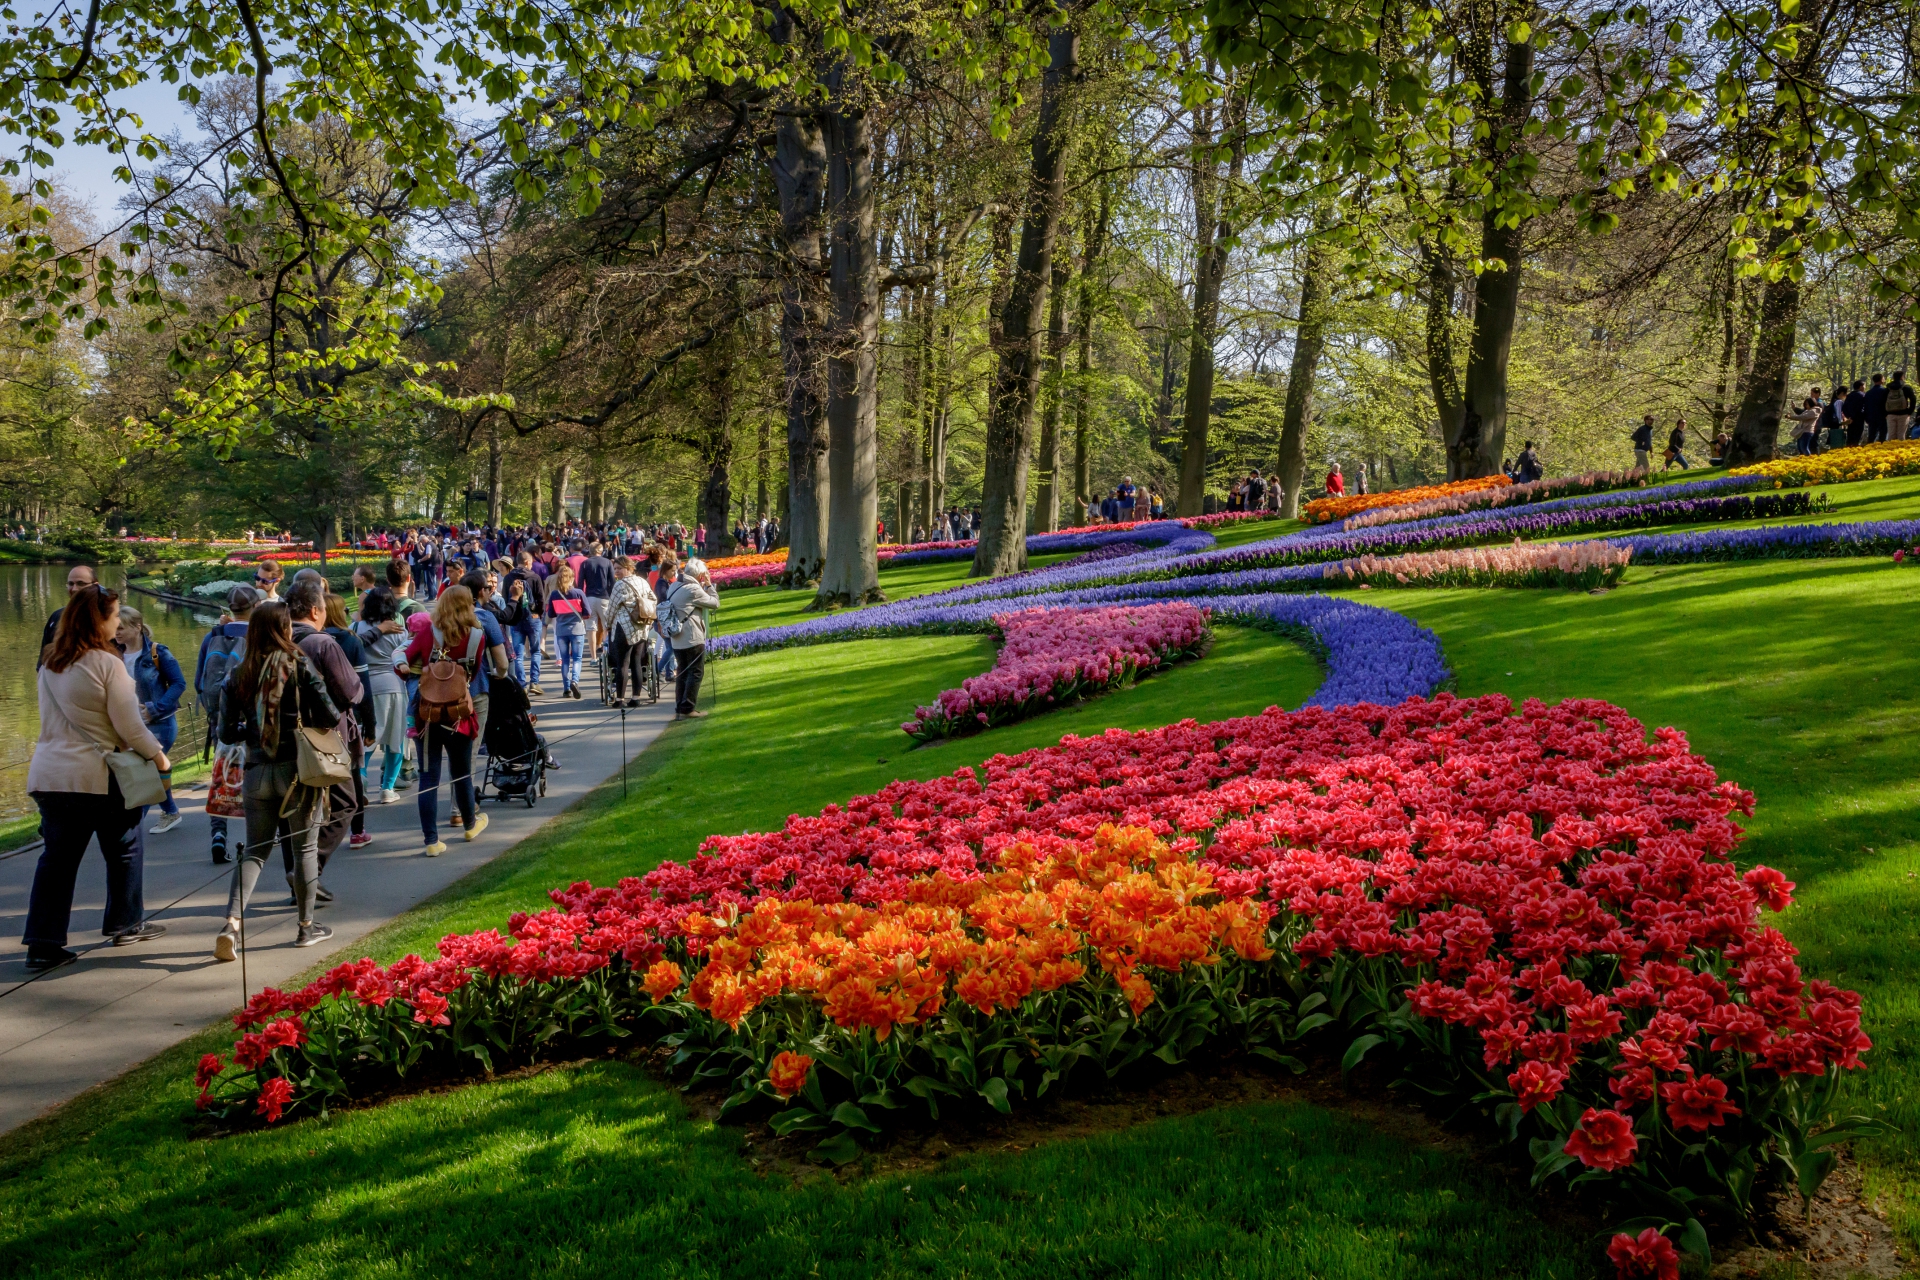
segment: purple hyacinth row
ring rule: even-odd
[[[1180,535],[1197,533],[1169,520],[1133,525],[1123,528],[1084,530],[1061,533],[1030,535],[1027,539],[1028,555],[1041,555],[1091,551],[1117,543],[1131,542],[1150,547],[1159,547],[1177,541]],[[962,545],[937,547],[895,553],[888,563],[892,567],[972,559],[975,553],[974,543],[968,542]],[[1205,545],[1211,545],[1211,535],[1206,535]]]
[[[1368,554],[1396,554],[1524,538],[1563,537],[1611,529],[1787,517],[1809,514],[1812,500],[1803,490],[1783,493],[1638,502],[1587,509],[1544,511],[1528,506],[1491,510],[1443,528],[1377,526],[1344,535],[1279,547],[1252,546],[1187,558],[1171,568],[1173,572],[1192,572],[1196,566],[1225,570],[1281,564],[1304,564],[1338,560]]]
[[[1609,545],[1632,548],[1634,563],[1681,563],[1768,558],[1812,558],[1886,555],[1897,550],[1913,547],[1920,538],[1920,520],[1886,521],[1804,525],[1735,530],[1713,530],[1607,538]]]
[[[1429,695],[1451,678],[1437,636],[1400,614],[1347,600],[1324,596],[1270,593],[1223,596],[1200,600],[1184,590],[1177,597],[1212,608],[1215,619],[1303,634],[1320,653],[1328,675],[1307,704],[1328,707],[1359,703],[1395,704],[1408,697]],[[1164,602],[1140,589],[1171,584],[1132,584],[1099,590],[1026,596],[1015,602],[932,603],[922,598],[713,639],[707,652],[716,658],[816,643],[892,635],[991,632],[993,617],[1010,609],[1087,607],[1120,602]]]
[[[1322,545],[1352,543],[1348,555],[1409,548],[1410,544],[1388,540],[1413,531],[1449,531],[1498,519],[1525,519],[1596,506],[1625,506],[1651,499],[1662,502],[1698,498],[1770,484],[1764,477],[1723,477],[1699,482],[1584,495],[1527,504],[1502,517],[1492,512],[1476,512],[1368,527],[1350,534],[1331,523],[1228,549],[1211,550],[1211,539],[1199,530],[1183,530],[1163,548],[1103,564],[1063,564],[1018,575],[971,584],[940,593],[939,600],[955,602],[1008,598],[1036,590],[1070,590],[1118,583],[1245,571],[1251,565],[1295,558],[1306,563],[1333,558],[1317,554]]]

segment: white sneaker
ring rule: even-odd
[[[183,819],[181,814],[163,814],[159,821],[147,829],[149,834],[163,834],[170,831],[179,825]]]
[[[389,804],[396,803],[399,798],[397,791],[391,788],[387,788],[380,791],[377,803],[382,804]]]
[[[443,841],[436,841],[425,846],[422,851],[424,856],[437,857],[445,853],[447,846]]]

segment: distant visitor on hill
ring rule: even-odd
[[[1631,434],[1630,438],[1635,456],[1635,468],[1641,470],[1650,470],[1652,441],[1655,425],[1654,414],[1649,413],[1643,416],[1642,422]]]
[[[1915,397],[1911,388],[1904,381],[1904,370],[1895,370],[1886,391],[1885,408],[1889,439],[1902,440],[1907,439],[1915,406]]]

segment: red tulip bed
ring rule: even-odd
[[[1478,1111],[1504,1138],[1529,1143],[1538,1182],[1572,1181],[1650,1217],[1613,1241],[1622,1274],[1664,1274],[1680,1243],[1705,1243],[1699,1220],[1743,1220],[1769,1182],[1817,1188],[1839,1140],[1872,1130],[1871,1122],[1833,1117],[1842,1080],[1868,1048],[1857,995],[1802,976],[1792,947],[1760,914],[1785,909],[1793,886],[1772,870],[1733,863],[1752,798],[1665,728],[1651,735],[1620,708],[1589,699],[1546,705],[1443,695],[1387,707],[1360,704],[1077,738],[926,781],[903,780],[766,833],[710,837],[695,857],[610,886],[554,889],[552,906],[494,931],[443,939],[438,959],[342,965],[300,993],[261,992],[241,1015],[231,1063],[209,1054],[200,1071],[201,1107],[234,1117],[319,1112],[431,1061],[498,1067],[592,1036],[657,1038],[690,1080],[728,1088],[728,1110],[766,1109],[776,1130],[817,1136],[822,1158],[844,1159],[891,1117],[971,1105],[1011,1110],[1071,1081],[1242,1051],[1295,1067],[1309,1050],[1387,1067],[1450,1113]]]
[[[993,623],[1003,640],[993,669],[937,696],[932,705],[919,707],[901,729],[920,743],[969,734],[1025,718],[1063,704],[1131,684],[1139,675],[1203,654],[1211,642],[1209,611],[1184,602],[1074,610],[1034,609],[994,616]]]

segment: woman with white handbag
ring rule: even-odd
[[[319,877],[318,844],[330,783],[351,777],[335,728],[342,715],[329,696],[323,676],[294,642],[289,609],[279,600],[257,605],[249,623],[244,659],[227,679],[222,696],[220,742],[247,744],[243,794],[247,841],[233,871],[225,926],[215,940],[214,958],[227,962],[236,959],[242,914],[280,832],[286,831],[294,847],[294,887],[299,913],[295,947],[310,947],[332,936],[331,929],[312,920]],[[317,771],[331,766],[338,777],[325,777]]]
[[[102,932],[120,946],[160,936],[166,927],[143,920],[143,850],[137,826],[144,805],[160,801],[171,762],[144,721],[136,689],[115,644],[120,607],[116,593],[92,584],[73,593],[64,609],[37,676],[41,730],[28,771],[27,787],[40,811],[44,846],[35,875],[23,941],[28,949],[27,970],[40,973],[78,959],[65,945],[77,872],[89,842],[97,837],[107,865],[107,902]]]

